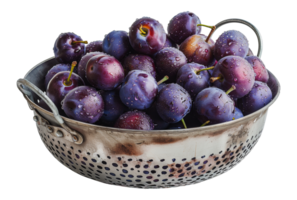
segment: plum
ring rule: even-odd
[[[269,75],[267,70],[264,64],[261,59],[256,56],[249,56],[245,58],[251,65],[252,66],[255,73],[255,80],[267,83],[269,78]]]
[[[160,92],[156,100],[156,108],[159,115],[164,121],[170,123],[174,123],[178,122],[184,118],[190,111],[191,110],[192,102],[191,98],[187,91],[184,88],[177,84],[171,83],[172,84],[167,84]]]
[[[104,102],[102,97],[99,92],[96,91],[96,89],[88,86],[79,86],[70,91],[65,97],[63,101],[62,108],[67,116],[72,119],[87,123],[94,123],[100,119],[104,112]]]
[[[66,71],[70,71],[71,69],[71,65],[69,64],[56,64],[58,65],[54,65],[47,73],[45,77],[45,88],[47,88],[49,82],[52,78],[55,75],[59,72]]]
[[[156,80],[148,73],[144,71],[140,70],[133,70],[128,73],[128,74],[125,78],[124,82],[121,87],[120,92],[120,96],[121,100],[124,104],[125,105],[131,109],[135,109],[142,110],[149,108],[153,102],[157,94],[158,90],[158,86]]]
[[[104,43],[100,40],[96,41],[94,41],[89,43],[86,47],[86,53],[95,52],[101,52],[103,51],[102,47],[102,43]]]
[[[122,66],[118,60],[111,56],[110,56],[103,54],[99,54],[99,55],[91,57],[88,62],[86,68],[86,77],[89,83],[94,87],[98,89],[107,90],[112,90],[116,88],[123,82],[124,76],[124,70]]]
[[[180,68],[187,63],[187,59],[185,55],[179,50],[175,48],[169,47],[168,47],[161,50],[157,53],[156,54],[154,60],[155,60],[156,68],[158,75],[158,79],[162,78],[167,75],[169,78],[168,82],[175,82],[177,73]]]
[[[152,130],[154,129],[154,125],[152,119],[145,113],[144,112],[135,110],[136,111],[129,111],[121,115],[117,121],[116,120],[115,127],[118,128],[128,129],[147,130]]]

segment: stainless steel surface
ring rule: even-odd
[[[251,114],[240,119],[216,125],[194,128],[174,130],[146,131],[121,129],[80,122],[63,116],[59,116],[69,128],[81,134],[85,141],[79,145],[72,142],[78,139],[61,125],[61,120],[57,117],[57,113],[48,112],[40,107],[36,103],[39,98],[35,93],[37,91],[41,98],[43,93],[33,89],[27,81],[31,82],[41,90],[45,90],[44,83],[44,77],[47,71],[56,63],[55,59],[51,58],[35,66],[25,77],[26,81],[18,81],[18,88],[22,83],[25,87],[22,91],[29,105],[33,109],[39,134],[43,142],[51,154],[65,166],[79,174],[98,181],[110,184],[141,188],[165,188],[198,183],[220,175],[231,169],[243,159],[251,150],[261,136],[269,107],[275,102],[280,92],[280,87],[279,83],[273,74],[269,72],[270,78],[268,84],[273,94],[273,100],[265,107]]]

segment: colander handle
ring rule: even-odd
[[[263,47],[263,41],[261,35],[259,31],[254,25],[249,22],[245,20],[234,18],[230,18],[232,19],[227,19],[222,21],[215,25],[216,26],[216,30],[215,31],[220,27],[226,24],[231,23],[240,23],[246,25],[252,29],[255,33],[257,37],[258,41],[258,51],[257,55],[260,59],[261,58]]]
[[[73,142],[76,144],[82,144],[83,140],[83,138],[81,134],[76,131],[73,130],[67,126],[62,118],[59,113],[57,108],[50,98],[44,94],[41,90],[29,81],[25,79],[19,79],[17,82],[17,86],[19,90],[23,93],[24,96],[30,96],[30,95],[29,91],[25,90],[24,87],[24,86],[28,88],[43,100],[49,107],[52,111],[54,115],[54,117],[61,127],[65,129],[67,132],[71,134]]]

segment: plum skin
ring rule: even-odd
[[[103,114],[104,110],[104,102],[100,93],[95,90],[97,89],[87,86],[79,86],[74,89],[67,94],[64,99],[62,107],[66,115],[70,118],[83,122],[92,124],[99,120]]]
[[[154,19],[148,17],[145,17],[138,19],[131,25],[129,33],[129,40],[131,45],[133,49],[139,53],[142,53],[148,55],[152,55],[154,54],[163,48],[166,40],[166,35],[165,31],[163,27],[159,22]],[[140,30],[141,26],[147,33],[145,36]]]
[[[140,70],[134,70],[129,72],[127,76],[125,78],[120,90],[120,98],[124,105],[131,109],[135,109],[142,110],[149,108],[153,102],[157,94],[158,90],[158,86],[156,80],[148,73],[144,71]]]
[[[154,129],[154,125],[152,119],[145,113],[144,112],[135,110],[136,111],[129,111],[121,115],[116,122],[115,125],[116,128],[130,129],[145,130],[152,130]]]
[[[104,43],[100,40],[96,41],[94,41],[89,43],[86,47],[86,53],[95,52],[101,52],[103,51],[102,47],[102,43]]]
[[[64,71],[70,71],[71,69],[71,65],[69,64],[56,64],[58,65],[54,65],[47,73],[45,77],[45,88],[47,88],[49,82],[52,78],[53,77],[58,73]]]
[[[91,57],[88,62],[86,68],[86,77],[89,83],[94,87],[98,89],[107,90],[112,90],[116,88],[123,82],[124,76],[124,70],[122,66],[118,60],[111,56],[110,56],[103,54],[99,54],[99,55]]]
[[[264,64],[261,59],[256,56],[247,56],[245,59],[250,63],[253,68],[253,69],[255,73],[255,80],[267,83],[269,78],[269,75],[267,70]]]

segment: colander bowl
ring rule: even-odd
[[[17,81],[17,86],[23,94],[30,108],[35,113],[33,118],[36,123],[38,132],[47,149],[58,161],[71,170],[88,178],[109,184],[140,188],[165,188],[198,183],[220,175],[231,169],[243,159],[254,147],[262,134],[269,107],[276,101],[280,92],[280,84],[273,74],[269,72],[270,77],[268,84],[273,94],[273,100],[267,105],[261,109],[240,119],[220,124],[195,128],[172,130],[161,130],[145,131],[121,129],[80,122],[59,115],[58,110],[48,97],[41,91],[45,91],[44,78],[48,70],[58,62],[53,57],[38,64],[30,70],[24,78]],[[237,19],[230,19],[219,23],[217,27],[227,23],[236,22],[246,24],[254,30],[258,38],[259,44],[258,57],[262,51],[262,41],[259,33],[253,25],[243,20]],[[50,106],[52,113],[40,107],[37,103],[39,99],[43,99]]]

